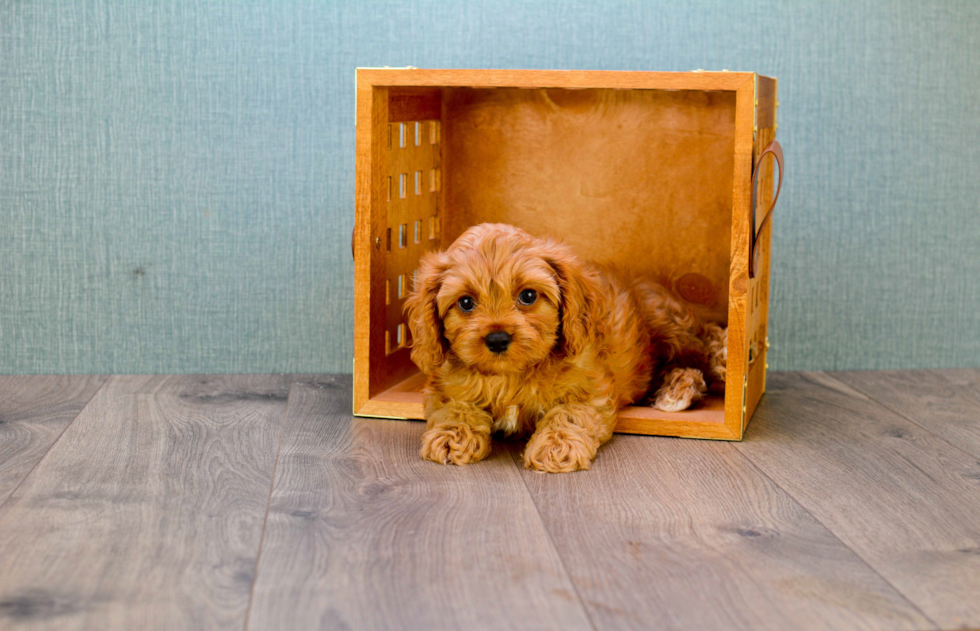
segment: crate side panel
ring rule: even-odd
[[[434,225],[438,214],[441,173],[440,156],[440,121],[436,119],[389,122],[384,182],[386,215],[386,232],[383,245],[386,265],[384,294],[386,309],[386,354],[391,355],[410,346],[411,338],[404,312],[405,301],[414,285],[415,274],[421,257],[427,252],[437,249],[438,240]]]
[[[760,243],[759,273],[756,278],[750,280],[748,324],[750,363],[747,400],[747,424],[765,390],[765,377],[767,369],[767,346],[771,261],[771,241],[774,216],[759,235]],[[760,166],[757,219],[757,223],[761,223],[765,211],[771,203],[774,195],[773,187],[776,176],[776,167],[773,159],[767,156]],[[759,129],[755,151],[755,161],[762,151],[775,137],[775,131],[772,127]]]

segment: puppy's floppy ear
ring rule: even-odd
[[[448,346],[443,334],[443,324],[439,316],[437,304],[437,296],[445,273],[449,267],[449,257],[443,253],[429,253],[422,257],[411,292],[406,300],[404,309],[408,317],[408,324],[412,337],[411,358],[424,374],[433,374],[444,361]]]
[[[558,243],[548,242],[543,246],[542,257],[554,270],[561,294],[561,336],[564,350],[569,355],[577,355],[595,342],[597,335],[598,314],[596,310],[600,302],[598,279],[593,271],[585,266],[582,261],[575,256],[568,247]]]

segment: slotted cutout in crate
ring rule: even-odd
[[[385,307],[385,327],[388,339],[387,354],[399,356],[388,360],[393,363],[406,361],[409,333],[404,321],[404,301],[409,291],[408,280],[412,278],[422,255],[436,246],[436,239],[423,239],[423,226],[439,213],[439,194],[437,186],[425,181],[425,175],[438,172],[441,162],[441,145],[437,142],[439,122],[431,119],[393,122],[388,125],[393,141],[385,152],[385,182],[389,182],[393,190],[386,197],[386,229],[391,235],[393,242],[385,254],[385,278],[391,289]]]

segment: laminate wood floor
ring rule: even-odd
[[[497,442],[489,460],[465,468],[445,467],[420,460],[417,454],[423,423],[352,418],[350,376],[122,376],[0,377],[0,629],[279,629],[851,629],[912,630],[980,628],[980,370],[770,374],[767,391],[742,444],[621,435],[602,448],[591,471],[547,476],[521,468],[521,443]]]

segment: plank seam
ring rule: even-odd
[[[523,462],[519,462],[513,444],[507,446],[512,461],[517,469],[517,474],[530,498],[536,514],[560,563],[562,569],[569,582],[592,629],[598,631],[599,627],[595,623],[589,610],[579,591],[577,584],[568,570],[565,561],[558,548],[551,532],[540,511],[537,500],[527,484],[523,471]],[[542,474],[545,475],[569,475],[567,474]]]
[[[110,375],[103,382],[92,394],[58,436],[49,446],[45,451],[41,458],[39,458],[31,468],[3,500],[0,504],[0,510],[12,498],[23,484],[43,461],[47,458],[50,452],[60,441],[65,433],[101,391],[106,388],[108,383],[114,379],[115,375]]]
[[[911,608],[917,611],[927,620],[931,622],[937,631],[943,627],[930,617],[913,601],[903,592],[884,576],[868,560],[840,538],[828,525],[818,518],[788,490],[782,486],[759,466],[749,455],[742,452],[741,443],[733,443],[735,452],[739,457],[744,458],[747,463],[761,475],[779,489],[802,510],[821,526],[836,540],[843,546],[850,551],[899,596],[908,603]]]
[[[286,404],[284,409],[277,447],[276,457],[271,478],[270,486],[256,558],[255,566],[245,616],[243,631],[247,631],[254,602],[255,587],[257,583],[258,572],[270,508],[278,472],[278,465],[281,453],[281,448],[288,418],[288,411],[293,389],[296,384],[296,375],[291,375]]]
[[[970,452],[943,436],[931,430],[898,409],[894,409],[881,401],[862,387],[856,384],[846,384],[832,375],[825,373],[827,377],[859,392],[869,399],[873,403],[886,410],[906,420],[914,425],[924,432],[934,437],[944,443],[955,448],[972,459],[980,458],[980,453],[976,454]],[[965,401],[970,403],[974,402],[973,396],[966,396],[958,395],[961,401]],[[940,375],[941,379],[951,386],[956,386]]]

